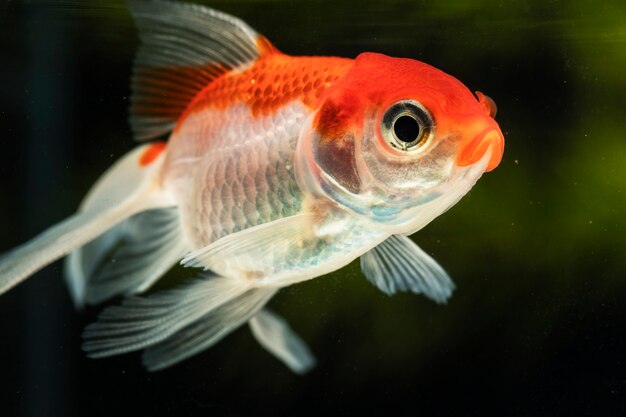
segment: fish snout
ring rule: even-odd
[[[486,172],[493,170],[498,166],[502,158],[504,147],[504,138],[502,133],[498,127],[490,126],[483,130],[461,149],[457,162],[458,166],[468,166],[480,161],[487,151],[491,149],[491,156],[486,168]]]

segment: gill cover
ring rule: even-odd
[[[308,117],[299,139],[295,156],[295,173],[299,186],[304,190],[314,196],[325,196],[345,207],[359,214],[367,214],[367,206],[362,200],[360,194],[362,186],[357,167],[356,154],[356,134],[352,131],[335,131],[336,136],[326,136],[330,131],[321,132],[317,127],[319,112]],[[328,107],[326,111],[330,111]]]

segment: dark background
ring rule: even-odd
[[[209,4],[243,18],[288,54],[355,56],[365,50],[424,60],[461,79],[471,89],[484,91],[499,103],[498,119],[507,140],[503,164],[482,178],[471,194],[413,238],[448,270],[459,287],[446,307],[413,295],[384,296],[363,279],[356,263],[331,275],[285,290],[271,303],[311,345],[320,364],[306,377],[295,376],[257,345],[247,329],[238,330],[215,347],[169,370],[150,374],[141,368],[137,354],[96,361],[87,359],[80,349],[82,327],[95,319],[100,307],[74,312],[57,262],[0,298],[0,416],[111,416],[133,412],[145,415],[351,415],[358,410],[366,415],[483,416],[626,416],[626,75],[626,6],[624,2],[535,0],[522,2],[468,1],[220,1]],[[0,253],[20,243],[73,212],[92,183],[117,158],[134,146],[127,123],[128,81],[138,36],[121,1],[1,1],[0,15]]]

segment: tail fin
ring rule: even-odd
[[[166,206],[173,204],[161,190],[157,181],[163,157],[156,150],[157,143],[139,147],[128,154],[110,168],[96,184],[86,199],[88,208],[53,226],[33,239],[0,258],[0,294],[4,293],[40,269],[90,241],[125,219],[136,213],[150,208]]]

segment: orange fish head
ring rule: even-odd
[[[382,225],[386,225],[392,234],[417,230],[458,201],[484,172],[496,168],[502,157],[504,138],[495,120],[495,103],[481,92],[475,96],[457,79],[429,65],[411,59],[393,58],[378,54],[367,53],[359,56],[353,66],[341,80],[328,90],[319,109],[312,120],[308,135],[301,143],[299,152],[307,153],[308,164],[319,189],[334,200]]]

